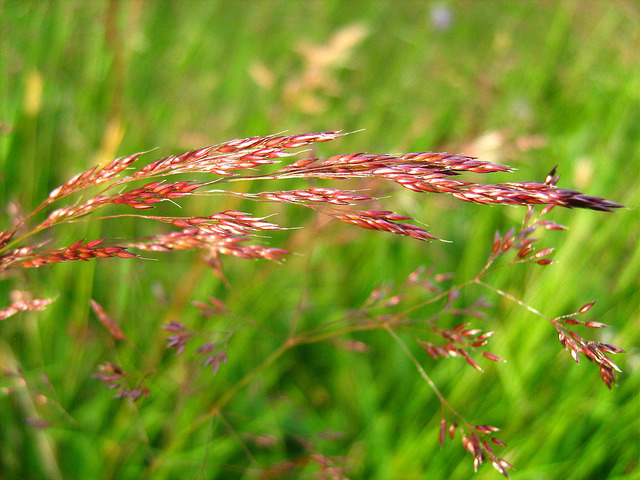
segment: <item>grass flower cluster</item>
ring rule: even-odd
[[[509,167],[462,155],[426,152],[392,155],[356,153],[322,158],[305,155],[314,144],[339,139],[342,132],[322,132],[305,134],[264,136],[240,139],[164,158],[143,165],[141,152],[114,160],[83,171],[52,191],[32,212],[17,218],[0,233],[0,273],[7,279],[21,270],[80,260],[142,261],[149,255],[180,250],[199,250],[207,264],[222,278],[222,256],[283,261],[290,252],[264,243],[267,232],[291,229],[274,223],[274,216],[259,216],[235,210],[213,211],[209,216],[161,216],[148,213],[162,203],[176,204],[182,197],[210,197],[213,206],[219,197],[228,196],[255,202],[283,203],[303,207],[350,225],[425,241],[439,240],[409,216],[384,209],[384,201],[375,190],[394,184],[418,194],[445,194],[461,201],[484,205],[518,205],[526,209],[521,225],[495,237],[488,245],[486,263],[473,278],[461,281],[420,268],[411,274],[400,288],[376,288],[365,302],[336,321],[289,335],[275,352],[231,386],[184,431],[184,436],[224,410],[228,403],[278,358],[300,345],[327,342],[342,342],[342,347],[360,352],[368,348],[365,344],[348,340],[348,334],[369,330],[383,330],[401,347],[440,402],[439,444],[456,437],[472,456],[474,469],[486,462],[507,478],[512,465],[493,450],[506,444],[496,436],[497,426],[469,423],[444,396],[407,343],[414,342],[432,359],[459,358],[481,373],[483,361],[502,362],[503,358],[485,349],[494,333],[472,325],[472,321],[485,320],[486,298],[480,298],[468,305],[459,305],[460,291],[473,284],[518,304],[547,321],[557,330],[559,341],[577,363],[583,357],[596,364],[603,382],[611,389],[619,369],[610,356],[624,351],[613,345],[584,338],[575,329],[605,327],[601,322],[580,319],[594,306],[591,301],[567,316],[549,317],[505,291],[492,286],[486,278],[495,272],[518,264],[551,265],[553,248],[537,248],[540,231],[565,229],[547,217],[555,207],[577,208],[606,212],[622,207],[613,201],[558,187],[555,169],[541,182],[479,183],[465,179],[465,175],[475,178],[496,172],[511,172]],[[166,348],[177,355],[187,352],[215,374],[234,356],[230,332],[217,332],[214,339],[177,321],[166,324]],[[158,234],[125,240],[116,238],[80,239],[67,246],[56,245],[55,228],[69,223],[90,222],[127,217],[149,220],[158,223]],[[141,402],[155,394],[144,381],[110,360],[97,367],[96,377],[119,397]],[[47,308],[53,298],[33,299],[28,291],[17,291],[0,313],[2,321],[20,312]],[[308,461],[317,465],[319,478],[347,478],[340,459],[323,455],[310,449]],[[110,316],[98,302],[92,300],[91,307],[100,322],[115,341],[130,342],[120,322]],[[230,313],[222,301],[212,297],[195,305],[206,317]],[[239,181],[273,185],[275,189],[255,192],[234,188]],[[296,470],[297,464],[286,459],[263,478]],[[462,319],[453,328],[440,323],[443,315]],[[413,316],[414,311],[432,305],[436,312],[428,316]],[[278,184],[294,179],[298,188],[278,190]],[[411,301],[413,290],[429,294],[426,300]],[[177,175],[193,175],[203,180],[171,180]],[[315,186],[299,189],[302,180]]]

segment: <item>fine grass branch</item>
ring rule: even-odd
[[[619,369],[609,356],[624,351],[617,346],[584,339],[573,327],[602,328],[604,323],[577,319],[592,308],[592,301],[571,314],[552,318],[486,281],[492,273],[519,264],[551,265],[553,248],[537,249],[535,233],[566,228],[546,218],[555,207],[580,208],[609,213],[622,205],[605,199],[558,187],[555,168],[543,182],[478,183],[461,179],[465,173],[483,174],[512,171],[509,167],[462,155],[427,152],[391,155],[357,153],[321,158],[301,156],[300,149],[317,143],[334,140],[346,135],[338,131],[295,135],[262,136],[236,140],[163,158],[140,166],[141,152],[87,169],[53,190],[41,204],[0,232],[0,275],[7,279],[18,269],[29,269],[64,262],[97,258],[138,259],[144,253],[199,250],[217,275],[223,279],[221,256],[282,261],[289,252],[277,247],[262,245],[264,232],[287,230],[268,218],[234,210],[216,211],[207,216],[164,216],[147,214],[161,203],[174,203],[187,196],[234,197],[250,201],[297,205],[362,228],[386,232],[423,241],[438,240],[411,217],[388,210],[359,206],[382,203],[374,192],[336,187],[342,181],[374,180],[395,184],[414,192],[449,195],[461,201],[485,205],[518,205],[527,207],[520,227],[495,236],[485,264],[473,278],[443,287],[452,278],[417,269],[398,292],[382,287],[375,289],[367,301],[338,320],[307,331],[291,333],[277,349],[225,391],[215,403],[169,441],[169,445],[149,465],[149,473],[200,426],[219,414],[255,377],[292,349],[305,344],[335,342],[355,351],[369,348],[363,343],[343,339],[367,330],[385,330],[405,353],[441,403],[440,444],[458,434],[465,449],[473,456],[474,468],[487,461],[505,477],[512,466],[492,450],[505,444],[494,436],[497,426],[471,424],[448,403],[405,338],[413,339],[414,345],[435,360],[457,356],[482,373],[481,361],[503,362],[499,356],[483,350],[494,333],[471,326],[471,321],[484,319],[488,304],[482,297],[467,306],[457,304],[462,290],[474,284],[516,303],[552,324],[562,345],[577,363],[583,357],[595,363],[605,384],[611,389]],[[71,244],[44,248],[56,237],[51,231],[62,224],[133,217],[163,225],[156,234],[124,241],[113,238],[81,239]],[[174,320],[162,328],[169,333],[166,347],[178,355],[196,341],[200,343],[192,353],[215,372],[227,362],[228,344],[234,332],[219,332],[215,341],[204,341],[208,332],[197,332]],[[152,394],[145,385],[113,362],[104,362],[95,376],[120,397],[135,400]],[[236,182],[266,181],[271,184],[293,179],[331,182],[332,186],[248,192],[231,189]],[[0,321],[26,310],[43,310],[53,299],[32,299],[28,291],[16,291],[8,306],[0,309]],[[90,307],[115,341],[129,341],[118,323],[95,300]],[[203,315],[227,315],[226,305],[213,298],[197,305]],[[439,325],[442,314],[465,320],[450,328]],[[204,180],[171,181],[171,176],[181,174],[204,176]],[[408,291],[426,292],[428,298],[410,304]],[[427,306],[435,306],[437,313],[426,317],[413,314]]]

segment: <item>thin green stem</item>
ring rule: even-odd
[[[498,294],[516,303],[522,307],[539,316],[553,323],[553,319],[543,314],[543,313],[514,296],[502,290],[492,286],[484,282],[479,278],[475,278],[473,282],[488,289],[493,291]]]
[[[438,398],[442,405],[454,416],[461,420],[465,424],[467,424],[466,420],[452,407],[427,373],[424,368],[410,350],[405,343],[390,326],[386,326],[385,329],[401,348],[417,369],[420,375],[426,382]]]

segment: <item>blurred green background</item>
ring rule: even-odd
[[[482,375],[456,359],[432,361],[406,336],[402,336],[450,401],[472,423],[497,425],[509,447],[500,451],[517,469],[513,479],[632,479],[639,475],[638,221],[639,159],[638,4],[632,1],[488,2],[261,1],[215,2],[122,1],[0,1],[0,186],[4,225],[14,212],[29,211],[72,175],[103,160],[155,148],[146,160],[240,137],[337,129],[361,132],[316,148],[321,155],[364,151],[382,153],[434,150],[465,153],[517,167],[516,173],[492,176],[488,182],[540,180],[558,164],[561,186],[612,199],[629,207],[613,214],[554,210],[550,218],[571,228],[568,232],[547,232],[540,243],[557,248],[553,267],[515,267],[489,280],[552,317],[572,312],[588,301],[598,300],[588,317],[612,326],[583,334],[623,347],[619,385],[609,392],[590,363],[574,364],[548,323],[509,302],[489,295],[494,304],[486,320],[473,320],[474,327],[497,331],[489,350],[509,360],[507,364],[486,364]],[[20,314],[0,323],[0,479],[275,478],[283,460],[299,461],[298,467],[281,478],[315,478],[313,463],[302,464],[307,452],[346,457],[346,474],[353,479],[466,479],[474,476],[470,458],[457,440],[438,447],[439,403],[400,348],[384,331],[350,335],[370,347],[366,353],[348,351],[333,341],[291,349],[240,391],[219,415],[188,430],[196,418],[277,348],[293,324],[299,331],[336,320],[362,303],[377,284],[400,283],[419,265],[454,274],[461,281],[471,278],[485,262],[494,232],[519,225],[522,208],[481,207],[441,197],[394,190],[384,205],[428,223],[430,232],[454,243],[423,243],[327,222],[299,209],[281,209],[277,223],[307,228],[274,237],[269,244],[297,252],[282,265],[225,258],[226,287],[192,254],[153,255],[160,261],[106,260],[55,265],[4,278],[0,284],[1,305],[6,305],[14,288],[58,299],[45,311]],[[228,345],[229,362],[214,377],[191,349],[178,357],[164,348],[167,332],[159,328],[173,319],[202,332],[236,331]],[[81,238],[130,237],[158,232],[157,225],[126,219],[57,229],[54,244],[61,247]],[[150,388],[151,396],[135,403],[117,399],[92,375],[110,360]],[[267,215],[273,206],[244,204],[232,199],[199,198],[181,203],[185,212],[204,215],[235,207]],[[89,310],[92,297],[118,320],[132,343],[114,342]],[[213,296],[223,299],[233,314],[203,319],[190,302]],[[473,479],[499,478],[491,466],[483,466]],[[462,304],[488,291],[465,289]]]

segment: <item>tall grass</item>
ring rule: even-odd
[[[300,5],[257,3],[240,10],[213,3],[186,9],[170,4],[118,3],[65,6],[6,2],[0,12],[2,52],[0,161],[6,226],[35,207],[76,172],[160,144],[154,158],[225,140],[290,128],[292,132],[334,129],[365,131],[316,148],[312,156],[329,157],[343,151],[397,152],[430,149],[463,152],[494,163],[518,166],[517,173],[494,173],[494,183],[543,178],[556,163],[562,176],[559,184],[631,206],[612,215],[578,211],[548,213],[554,222],[569,226],[569,232],[547,231],[540,242],[556,248],[554,266],[514,265],[493,275],[490,284],[506,294],[488,298],[496,305],[470,327],[496,331],[489,349],[509,363],[480,362],[484,375],[464,367],[464,359],[430,359],[427,349],[393,330],[376,329],[278,351],[286,336],[338,324],[350,308],[359,312],[372,291],[419,305],[428,293],[400,288],[420,264],[426,274],[451,272],[458,281],[473,279],[491,253],[493,233],[519,227],[525,208],[487,208],[396,190],[384,202],[390,208],[429,223],[429,233],[454,242],[425,244],[327,222],[283,203],[267,221],[306,229],[273,232],[268,246],[297,252],[283,264],[227,260],[218,278],[197,257],[177,252],[166,261],[112,260],[61,263],[27,271],[2,282],[3,305],[10,304],[10,289],[26,290],[56,301],[42,311],[18,314],[2,322],[2,367],[20,374],[3,378],[1,471],[9,478],[63,477],[170,478],[184,476],[253,478],[291,468],[300,476],[344,465],[351,478],[468,478],[472,469],[461,446],[446,441],[439,453],[440,403],[411,364],[415,358],[451,405],[473,425],[497,425],[509,447],[498,452],[518,468],[515,478],[632,478],[637,472],[637,284],[637,48],[627,41],[638,35],[631,4],[620,3],[595,15],[584,5],[568,2],[553,9],[535,4],[440,5],[453,16],[443,23],[429,6],[331,3]],[[570,357],[559,350],[552,327],[509,300],[510,295],[555,319],[596,298],[596,306],[576,319],[606,322],[611,328],[594,331],[599,342],[625,347],[619,388],[604,389],[592,365],[570,366]],[[122,218],[64,226],[41,251],[67,247],[79,239],[114,238],[121,242],[158,233],[152,224]],[[273,213],[272,204],[247,202],[246,197],[272,188],[261,180],[235,197],[195,197],[178,200],[189,217],[225,211],[250,211],[258,218]],[[149,397],[116,400],[94,375],[117,374],[121,367],[128,394],[149,391]],[[470,306],[483,291],[477,283],[461,291],[459,306]],[[190,338],[182,355],[167,349],[167,337]],[[219,412],[215,407],[243,377],[249,379]],[[176,207],[163,201],[153,213],[158,216],[176,215]],[[414,319],[430,319],[443,305],[416,311]],[[326,186],[295,181],[282,189],[299,190]],[[439,319],[445,330],[459,324],[451,312]],[[117,321],[127,341],[117,340],[107,318]],[[97,315],[89,310],[91,298],[104,310]],[[269,367],[250,373],[259,364],[270,361]],[[484,468],[477,478],[496,474]],[[456,285],[445,279],[444,292]]]

